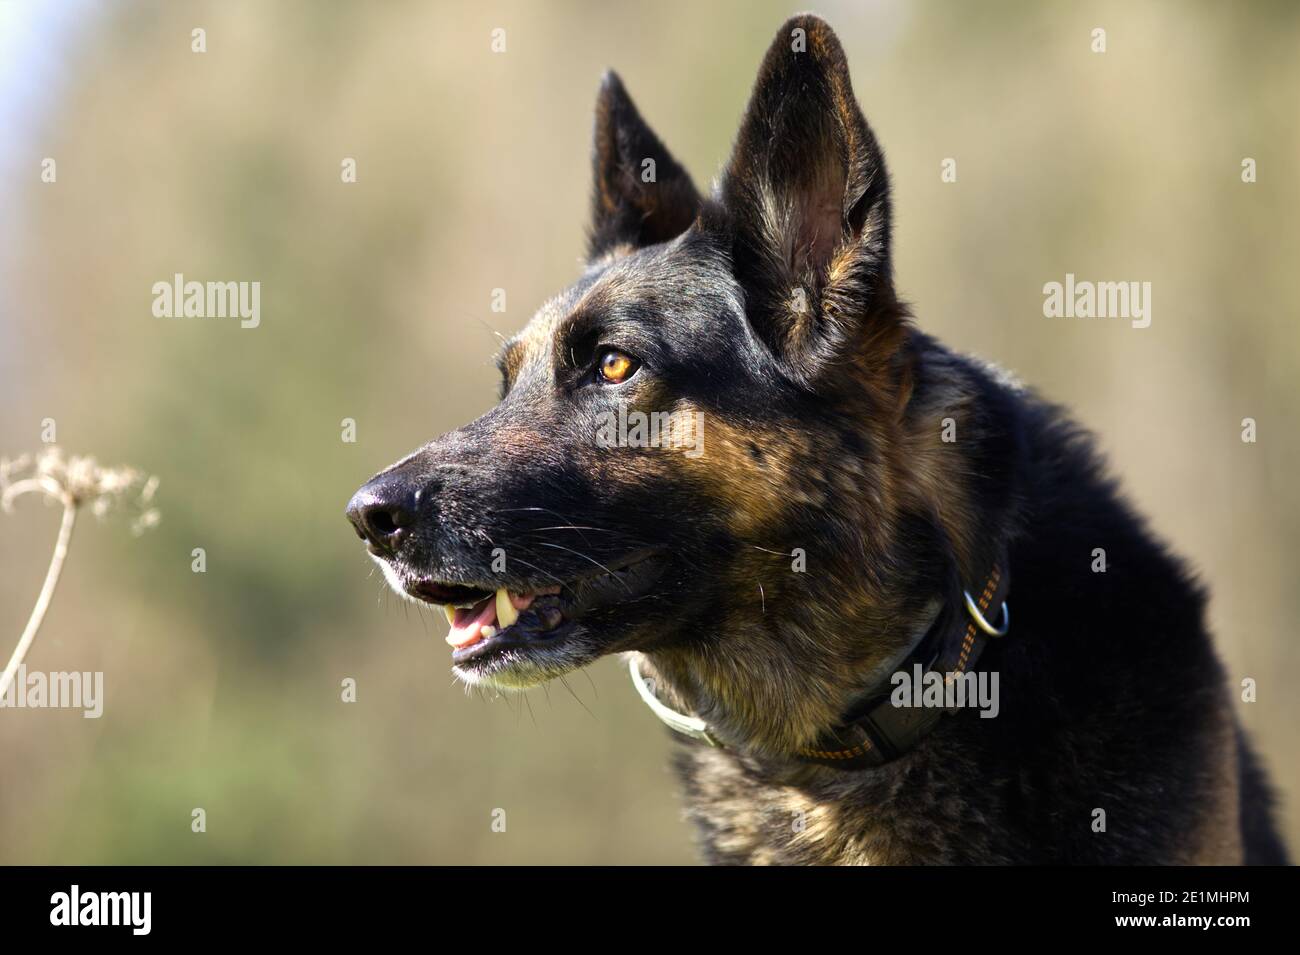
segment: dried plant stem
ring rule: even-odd
[[[77,515],[77,502],[56,485],[52,492],[48,486],[40,488],[57,497],[64,507],[61,525],[42,588],[25,628],[9,661],[0,679],[0,697],[7,692],[41,625],[58,583],[68,551]],[[23,483],[12,485],[13,497],[22,492],[19,488]]]
[[[128,467],[102,467],[91,456],[67,456],[56,446],[50,445],[37,454],[24,454],[15,459],[0,458],[0,511],[9,512],[17,498],[30,493],[63,506],[62,523],[40,593],[24,630],[0,679],[0,696],[7,694],[41,626],[58,584],[68,552],[79,509],[84,505],[97,517],[102,518],[117,506],[140,510],[132,526],[132,534],[138,534],[157,524],[161,516],[151,505],[159,480]]]

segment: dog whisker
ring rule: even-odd
[[[566,551],[588,561],[617,580],[617,576],[613,570],[591,557],[578,551],[556,544],[546,542],[542,542],[541,546],[550,547]],[[626,582],[619,581],[626,591],[631,592],[631,589]]]

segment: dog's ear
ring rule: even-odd
[[[721,196],[734,246],[733,263],[755,329],[798,379],[810,384],[823,369],[866,359],[886,359],[902,340],[902,318],[891,287],[889,183],[882,155],[853,94],[845,53],[832,29],[816,16],[802,15],[786,21],[765,57],[721,185]]]
[[[693,222],[700,208],[700,198],[688,174],[675,160],[640,115],[617,75],[611,70],[603,78],[596,105],[593,153],[592,221],[590,228],[589,255],[593,260],[622,244],[637,247],[667,241],[684,232]]]

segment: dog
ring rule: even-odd
[[[595,112],[589,262],[578,281],[546,303],[500,353],[500,404],[379,473],[355,493],[346,514],[397,592],[446,610],[454,674],[469,685],[528,688],[614,653],[626,654],[636,690],[681,742],[674,760],[705,857],[715,864],[1285,863],[1265,777],[1241,730],[1226,677],[1205,628],[1203,591],[1122,499],[1087,436],[1066,414],[988,364],[953,353],[916,326],[892,283],[890,187],[882,152],[855,99],[842,46],[826,22],[808,14],[787,21],[764,57],[729,163],[706,197],[643,119],[615,73],[604,76]]]

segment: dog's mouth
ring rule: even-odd
[[[559,645],[573,626],[594,611],[610,609],[646,596],[661,576],[667,561],[657,552],[641,552],[566,582],[526,591],[444,582],[432,577],[420,577],[406,586],[407,594],[421,601],[442,607],[451,628],[445,640],[452,648],[452,663],[459,667],[511,650],[530,650]]]

